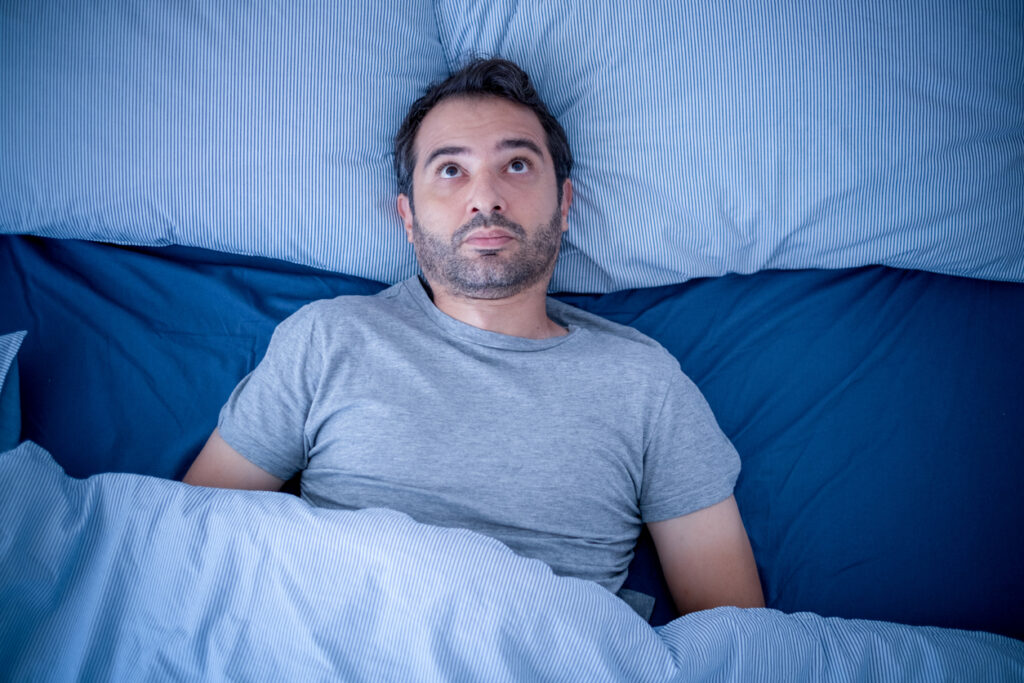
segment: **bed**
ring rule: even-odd
[[[650,4],[427,1],[322,6],[315,3],[83,3],[49,0],[0,3],[0,490],[0,680],[296,679],[389,680],[1021,680],[1024,676],[1024,390],[1024,8],[1012,2]],[[701,389],[743,460],[736,493],[758,564],[768,607],[675,614],[649,538],[642,535],[626,582],[645,614],[595,584],[567,577],[471,531],[426,526],[391,510],[334,511],[311,508],[292,494],[206,490],[180,483],[232,388],[259,361],[276,323],[312,299],[375,292],[417,271],[394,207],[390,139],[411,100],[468,54],[511,57],[528,71],[574,146],[576,198],[552,291],[559,299],[640,330],[664,344]]]

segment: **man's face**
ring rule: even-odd
[[[572,191],[570,182],[565,180],[561,202],[544,130],[535,114],[526,107],[495,97],[460,97],[443,100],[426,115],[415,138],[416,165],[413,171],[413,200],[400,194],[398,204],[409,240],[414,246],[419,263],[431,286],[440,286],[459,296],[492,299],[509,297],[541,282],[545,291],[557,257],[562,233],[568,229],[567,216]]]

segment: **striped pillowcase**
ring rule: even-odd
[[[26,330],[0,335],[0,453],[16,446],[20,439],[21,427],[21,409],[20,392],[16,356],[26,334]]]
[[[411,100],[468,53],[501,54],[522,64],[568,132],[577,162],[570,228],[552,287],[562,291],[598,292],[679,282],[689,278],[774,268],[837,268],[875,263],[992,279],[1024,281],[1024,7],[1010,0],[823,4],[723,3],[464,2],[318,3],[307,0],[269,4],[38,1],[13,4],[0,14],[0,231],[138,244],[179,244],[279,258],[390,283],[416,272],[415,260],[396,214],[391,160],[393,135]]]
[[[2,392],[4,387],[8,372],[13,368],[16,355],[27,332],[23,330],[0,335],[0,392]]]
[[[530,73],[541,95],[566,129],[577,163],[573,176],[576,190],[566,248],[556,271],[556,288],[601,291],[678,282],[688,278],[767,269],[834,268],[876,264],[1001,280],[1024,280],[1024,9],[1019,0],[861,3],[685,2],[639,3],[530,1],[491,3],[437,2],[442,41],[451,62],[481,51],[513,59]]]
[[[85,3],[75,0],[27,0],[0,12],[0,135],[4,136],[0,161],[0,231],[143,245],[179,244],[284,259],[383,281],[399,280],[416,272],[415,259],[395,207],[396,184],[392,172],[392,140],[405,112],[425,83],[448,75],[430,1],[404,3],[295,1],[256,3],[155,2],[136,0]]]

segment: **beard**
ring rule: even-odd
[[[521,225],[498,213],[487,216],[479,214],[456,230],[449,241],[444,240],[422,226],[414,215],[412,229],[414,249],[420,266],[428,280],[442,284],[454,294],[479,299],[496,299],[510,297],[550,277],[560,247],[562,232],[562,220],[558,207],[549,222],[539,225],[533,237],[529,238]],[[460,254],[460,245],[470,232],[483,227],[499,227],[517,238],[517,249],[476,250],[472,255]]]

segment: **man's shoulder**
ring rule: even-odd
[[[650,365],[655,368],[667,366],[678,366],[678,362],[659,342],[636,329],[626,325],[614,322],[598,315],[564,302],[549,298],[549,312],[564,324],[572,325],[585,330],[593,341],[593,346],[624,361],[635,360]]]
[[[344,316],[356,313],[363,313],[376,310],[384,310],[394,306],[395,302],[399,299],[406,282],[400,282],[371,294],[348,294],[314,300],[307,303],[297,310],[291,317],[296,317],[313,319],[340,315]]]
[[[309,329],[323,326],[331,328],[350,328],[354,326],[372,326],[397,308],[407,304],[399,295],[404,283],[399,283],[372,294],[352,294],[314,300],[303,305],[280,323],[281,328],[300,328]]]

